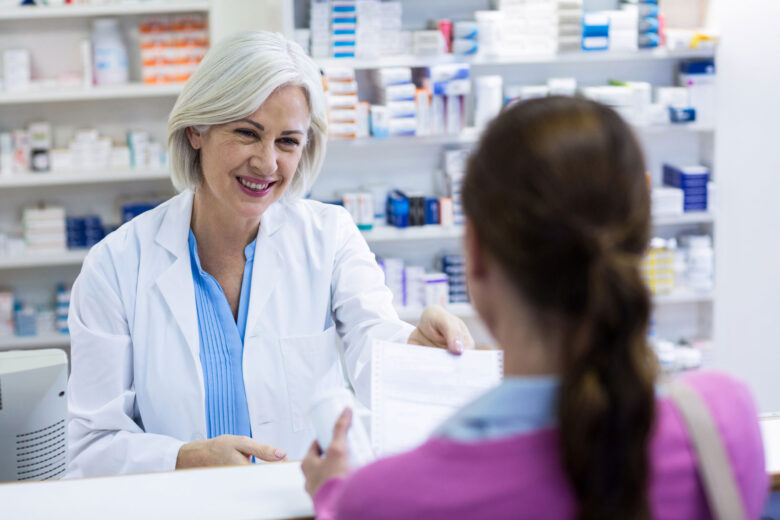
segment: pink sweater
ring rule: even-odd
[[[548,429],[492,441],[465,443],[438,438],[430,440],[413,451],[380,460],[344,478],[331,479],[323,485],[314,497],[315,509],[319,520],[384,519],[392,520],[415,519],[546,519],[573,518],[576,510],[574,500],[559,460],[556,429]],[[755,408],[747,388],[741,383],[722,374],[698,373],[685,377],[705,399],[714,417],[725,443],[749,518],[758,518],[767,495],[768,487],[761,436]],[[660,399],[657,406],[656,429],[648,451],[652,459],[650,496],[653,517],[660,519],[705,519],[711,517],[696,470],[694,457],[687,433],[677,409],[666,399]]]

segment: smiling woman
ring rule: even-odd
[[[169,143],[173,181],[181,194],[123,226],[90,251],[72,291],[70,313],[72,369],[69,385],[69,476],[155,471],[198,466],[247,463],[253,457],[268,461],[303,457],[315,434],[306,414],[310,399],[319,391],[350,384],[363,403],[368,403],[370,343],[373,338],[445,347],[455,353],[474,344],[463,322],[439,308],[425,309],[417,329],[399,320],[382,272],[349,214],[342,208],[300,198],[311,188],[323,162],[327,131],[325,100],[319,71],[300,47],[277,34],[255,31],[230,36],[212,48],[184,88],[169,117]]]

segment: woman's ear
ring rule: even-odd
[[[202,135],[196,130],[192,127],[187,127],[185,130],[188,139],[193,149],[197,150],[201,148],[202,144]]]

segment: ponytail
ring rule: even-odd
[[[569,340],[563,345],[561,384],[558,400],[559,440],[564,467],[580,506],[579,520],[629,519],[646,520],[651,517],[647,495],[649,467],[647,449],[654,413],[654,384],[656,369],[646,345],[646,330],[650,311],[649,294],[639,274],[639,256],[612,253],[596,259],[591,267],[589,289],[585,312],[580,322],[574,325]]]

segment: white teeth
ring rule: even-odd
[[[253,190],[260,191],[264,190],[268,187],[270,183],[262,184],[258,184],[247,181],[244,179],[239,177],[239,182],[246,187],[247,187]]]

